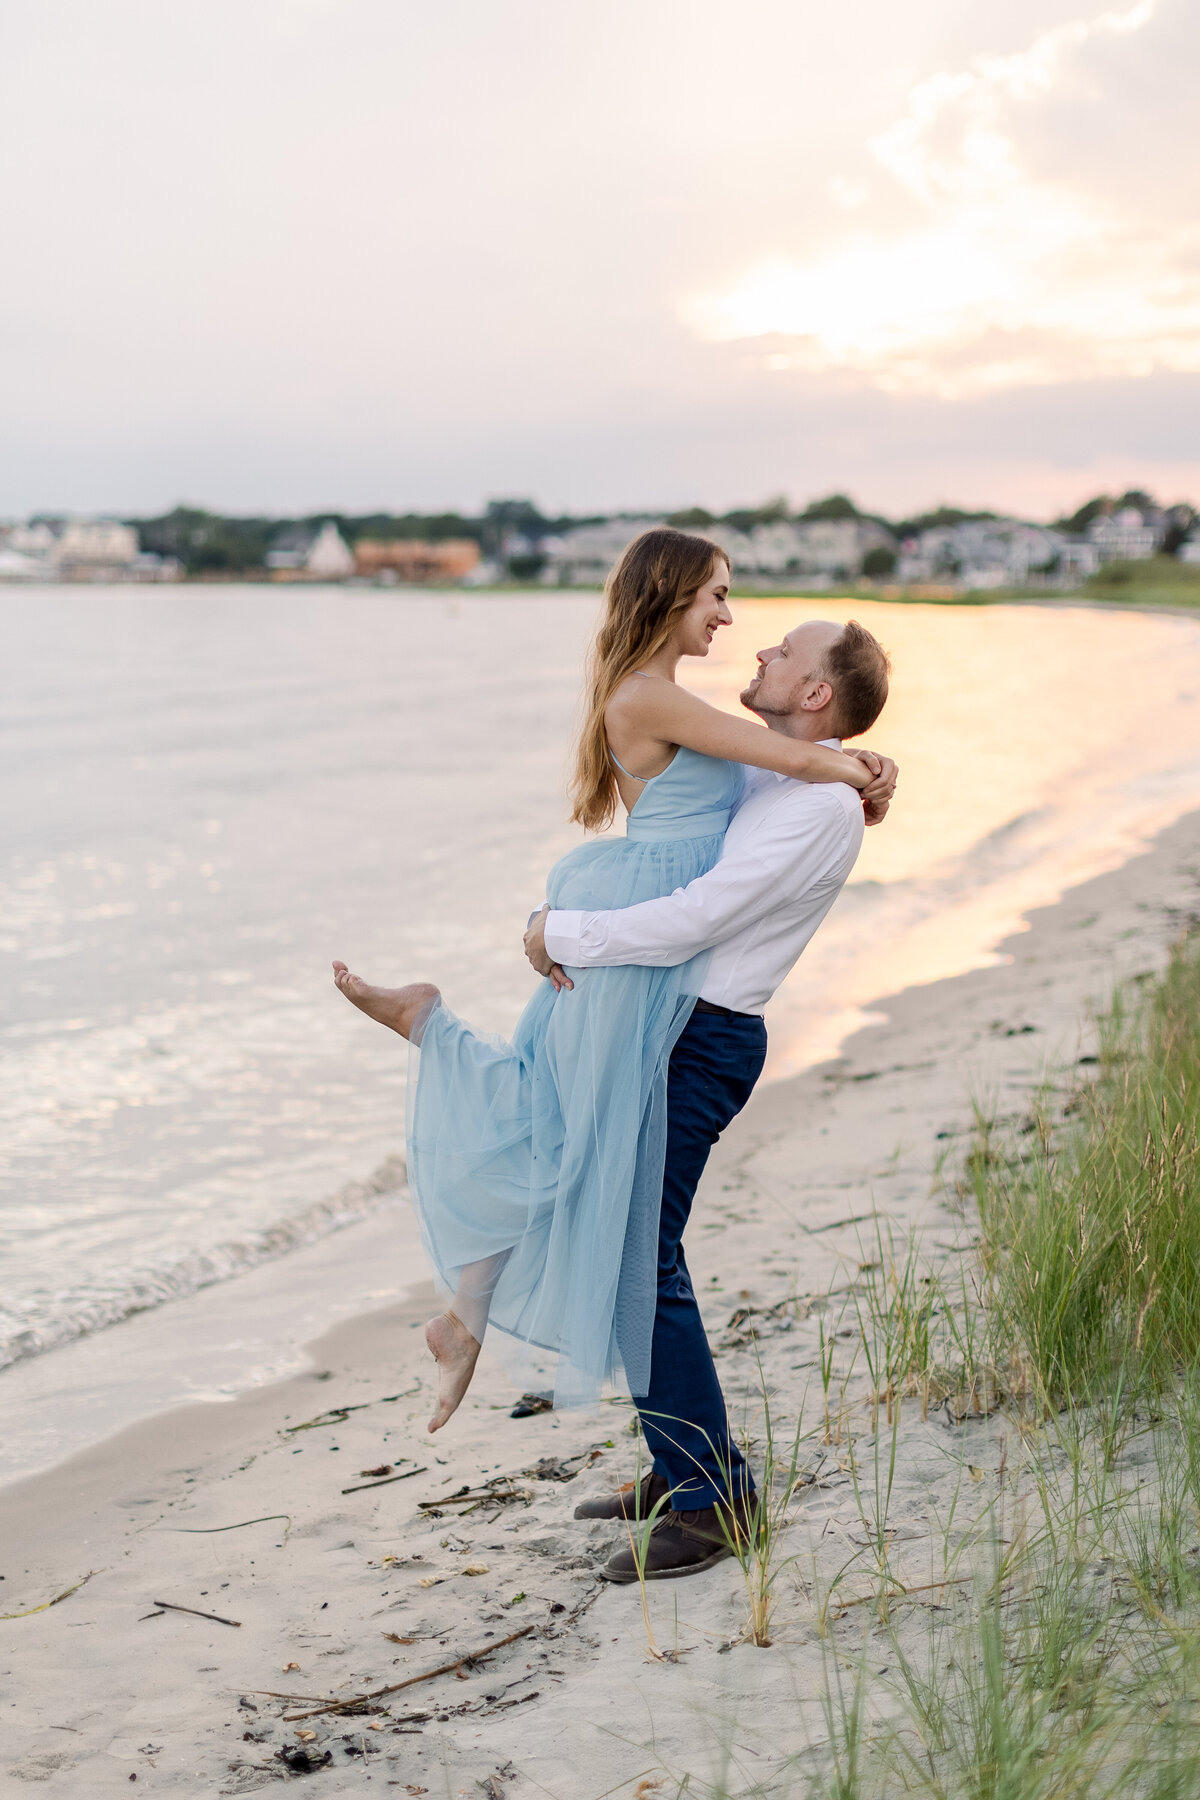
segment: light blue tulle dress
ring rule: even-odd
[[[438,1002],[425,1023],[409,1088],[408,1175],[427,1251],[441,1288],[453,1293],[466,1269],[464,1285],[491,1296],[488,1344],[519,1382],[554,1389],[556,1404],[584,1403],[622,1376],[635,1396],[648,1391],[656,1286],[658,1224],[665,1149],[667,1063],[697,996],[704,958],[672,968],[616,967],[569,971],[575,987],[558,995],[547,980],[525,1009],[510,1043],[479,1034]],[[743,781],[743,767],[679,748],[665,772],[645,783],[623,836],[586,843],[561,858],[548,876],[547,897],[555,909],[609,909],[668,894],[713,867]]]

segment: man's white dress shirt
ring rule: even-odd
[[[721,858],[711,871],[667,896],[608,911],[551,910],[545,921],[545,945],[550,957],[567,969],[628,964],[662,967],[677,965],[704,951],[711,951],[700,997],[738,1012],[760,1013],[802,953],[848,879],[861,845],[865,821],[858,791],[846,784],[809,784],[767,771],[747,768],[745,789],[726,833]],[[839,740],[825,740],[832,748],[841,748]]]

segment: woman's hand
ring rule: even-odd
[[[860,761],[870,773],[869,781],[860,787],[860,793],[867,815],[867,824],[880,823],[895,792],[898,778],[898,767],[894,760],[865,749],[857,749],[846,754]]]

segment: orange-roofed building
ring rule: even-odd
[[[418,584],[461,581],[476,567],[480,559],[479,545],[472,539],[448,539],[436,542],[414,539],[379,540],[362,538],[355,546],[355,566],[357,575],[379,579]]]

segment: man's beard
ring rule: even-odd
[[[739,701],[744,707],[760,716],[765,716],[773,710],[761,704],[758,697],[761,689],[761,682],[753,682],[739,694]]]

